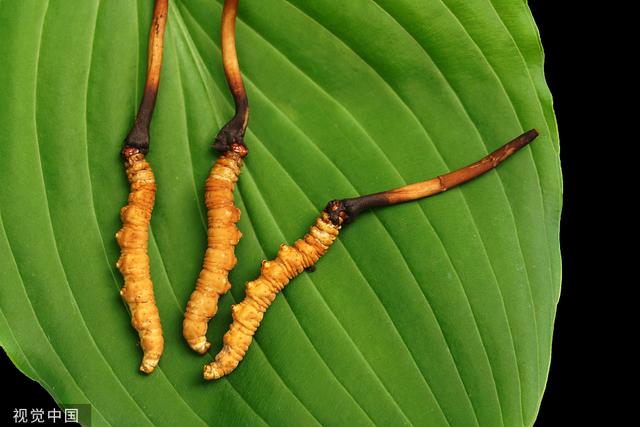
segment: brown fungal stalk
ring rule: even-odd
[[[232,306],[233,321],[223,339],[223,348],[216,356],[214,361],[204,366],[203,375],[206,380],[217,379],[232,372],[244,357],[263,318],[265,312],[277,295],[289,282],[303,271],[313,266],[335,241],[342,227],[353,221],[360,213],[369,208],[385,206],[421,199],[443,192],[473,179],[493,169],[510,156],[533,140],[538,136],[538,132],[534,129],[523,134],[476,162],[457,170],[432,179],[383,192],[354,198],[330,201],[320,214],[307,234],[292,246],[281,245],[276,258],[271,261],[263,261],[260,276],[246,285],[246,296],[239,304]]]
[[[222,57],[223,67],[229,87],[234,99],[235,107],[235,113],[233,118],[227,123],[223,127],[215,138],[214,147],[219,152],[224,153],[232,150],[233,144],[238,144],[246,147],[244,143],[244,135],[247,127],[249,116],[249,105],[238,62],[235,41],[235,27],[238,3],[238,0],[225,0],[222,13],[221,26],[221,35]],[[244,153],[243,157],[248,154]]]
[[[223,7],[221,31],[223,68],[235,103],[235,115],[219,132],[214,141],[213,147],[221,153],[206,181],[205,192],[205,202],[208,212],[208,246],[205,253],[202,269],[196,281],[196,288],[192,293],[186,307],[183,323],[183,335],[189,345],[195,351],[203,355],[211,347],[206,338],[209,320],[217,313],[218,299],[230,289],[231,285],[228,280],[228,274],[235,267],[237,260],[233,252],[242,235],[236,226],[241,212],[234,206],[233,191],[242,167],[243,159],[248,153],[244,140],[249,114],[248,102],[239,67],[235,45],[235,22],[238,0],[226,0]]]
[[[168,9],[168,0],[156,0],[155,3],[149,41],[147,77],[142,100],[134,123],[126,138],[121,154],[123,158],[130,187],[127,205],[121,209],[122,228],[115,235],[122,252],[116,264],[124,278],[124,285],[119,292],[130,308],[132,326],[137,330],[143,355],[140,370],[148,374],[155,369],[163,352],[164,342],[159,314],[155,301],[153,286],[150,275],[149,258],[147,253],[149,233],[148,229],[155,198],[156,187],[154,175],[145,157],[149,147],[149,128],[154,109],[159,82],[162,61],[163,41]]]
[[[536,138],[539,132],[533,129],[524,133],[476,162],[459,169],[426,181],[407,185],[393,190],[352,198],[332,201],[326,206],[333,222],[337,221],[337,216],[341,216],[343,223],[350,223],[363,211],[369,208],[392,205],[425,198],[443,192],[473,179],[495,168],[504,160]]]

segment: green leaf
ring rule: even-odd
[[[203,186],[215,158],[209,144],[233,110],[220,62],[219,22],[223,0],[171,0],[166,47],[149,160],[157,175],[158,191],[150,244],[151,268],[166,338],[166,351],[156,372],[148,377],[137,372],[141,352],[118,290],[123,281],[114,266],[119,254],[114,237],[128,189],[118,151],[135,115],[144,80],[152,1],[1,0],[0,5],[0,281],[0,344],[24,373],[41,383],[59,403],[91,403],[94,425],[368,425],[533,425],[545,386],[561,271],[558,236],[562,189],[556,123],[543,72],[543,55],[537,31],[526,2],[514,0],[315,0],[241,0],[237,29],[238,52],[252,108],[247,143],[251,150],[236,193],[244,236],[237,249],[238,265],[232,275],[233,290],[225,297],[207,335],[218,346],[203,359],[189,350],[181,337],[181,314],[198,275],[206,242]],[[245,360],[232,375],[216,382],[203,382],[200,369],[217,351],[230,319],[230,305],[243,297],[243,283],[257,276],[261,260],[275,257],[279,244],[300,238],[328,200],[375,192],[430,178],[476,160],[529,128],[537,128],[542,136],[490,174],[435,198],[369,212],[345,230],[315,271],[299,277],[274,301]]]

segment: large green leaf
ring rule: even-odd
[[[0,0],[0,312],[0,343],[21,370],[44,386],[60,403],[91,403],[95,425],[312,424],[448,425],[532,425],[537,412],[548,373],[552,332],[561,274],[558,235],[561,192],[557,129],[543,73],[543,52],[527,3],[520,0],[241,0],[237,30],[238,50],[252,108],[247,144],[251,151],[237,191],[244,237],[237,249],[239,263],[231,278],[235,286],[225,298],[208,334],[218,350],[230,317],[230,305],[243,296],[243,283],[257,276],[261,259],[274,257],[280,243],[300,238],[327,200],[378,191],[429,178],[473,161],[529,128],[538,128],[542,136],[492,173],[442,196],[365,214],[344,232],[314,273],[305,273],[280,294],[269,311],[243,364],[229,377],[209,384],[200,379],[204,359],[191,352],[180,337],[182,312],[198,272],[206,243],[203,183],[215,158],[209,141],[233,111],[220,63],[219,24],[222,0],[171,0],[165,57],[149,157],[159,185],[150,243],[151,266],[167,342],[160,369],[148,377],[137,372],[140,354],[125,306],[117,293],[123,281],[114,266],[119,253],[114,236],[128,188],[118,153],[141,96],[152,1]]]

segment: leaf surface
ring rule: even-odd
[[[149,377],[136,372],[141,352],[118,291],[123,282],[114,265],[119,253],[114,237],[128,189],[118,152],[138,107],[144,80],[152,1],[5,1],[0,1],[0,179],[0,344],[23,372],[43,385],[59,403],[90,403],[95,425],[396,425],[509,426],[533,424],[545,386],[561,272],[558,235],[562,188],[557,128],[543,72],[543,51],[527,3],[513,0],[351,0],[241,0],[237,28],[238,53],[252,110],[246,141],[250,150],[236,193],[244,236],[237,248],[238,265],[230,277],[234,287],[224,298],[208,334],[215,347],[204,359],[189,351],[181,336],[182,312],[197,277],[206,245],[206,212],[203,201],[204,181],[216,157],[209,143],[234,110],[220,63],[219,22],[223,0],[171,0],[160,91],[153,124],[149,160],[157,176],[158,194],[151,226],[150,253],[152,274],[167,345],[159,369]],[[261,259],[273,259],[281,242],[292,243],[303,234],[327,200],[375,192],[430,178],[474,161],[531,127],[542,134],[533,144],[482,178],[434,198],[366,213],[345,230],[314,273],[303,273],[275,299],[244,361],[231,376],[209,384],[201,380],[201,368],[221,346],[221,338],[231,320],[230,305],[243,297],[245,282],[258,276]]]

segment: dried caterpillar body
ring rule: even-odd
[[[159,314],[155,302],[147,252],[148,242],[148,230],[156,192],[155,178],[145,158],[150,146],[149,129],[155,105],[161,71],[164,35],[168,10],[168,0],[155,0],[149,39],[146,82],[142,98],[134,123],[124,141],[124,147],[121,152],[130,186],[127,206],[121,209],[122,228],[116,233],[116,238],[121,249],[121,256],[116,264],[124,278],[124,285],[119,293],[128,304],[131,314],[131,323],[138,332],[144,356],[139,370],[150,374],[157,366],[164,347],[164,342]]]
[[[244,357],[254,334],[261,322],[265,312],[280,291],[294,278],[307,268],[313,266],[332,244],[338,236],[341,227],[342,217],[333,223],[327,211],[322,211],[315,223],[304,237],[296,242],[293,246],[281,245],[277,257],[271,261],[262,261],[261,274],[256,280],[248,282],[246,286],[246,297],[239,304],[232,306],[233,322],[223,339],[223,348],[216,356],[214,361],[204,367],[203,377],[208,380],[217,379],[232,372]]]
[[[237,260],[234,254],[234,249],[242,236],[236,225],[240,217],[240,211],[234,206],[233,191],[243,164],[242,158],[246,151],[240,148],[228,151],[219,157],[206,182],[205,204],[208,210],[208,247],[205,253],[202,269],[196,283],[196,288],[191,295],[186,309],[183,324],[183,335],[192,349],[202,355],[209,349],[211,344],[205,339],[209,320],[216,314],[218,299],[230,289],[231,285],[228,280],[228,274],[235,267]]]
[[[143,154],[134,148],[125,148],[123,152],[127,176],[130,183],[130,191],[127,205],[121,209],[122,228],[115,235],[121,250],[121,255],[116,265],[124,277],[124,285],[119,293],[128,305],[131,312],[131,324],[138,332],[144,356],[139,370],[150,374],[157,365],[164,348],[164,342],[159,314],[155,301],[152,282],[150,277],[149,262],[147,253],[148,239],[148,229],[155,198],[156,187],[154,175]]]
[[[203,377],[208,380],[217,379],[232,372],[243,358],[266,311],[279,291],[306,268],[313,266],[335,241],[342,227],[350,223],[361,213],[371,208],[387,206],[425,198],[441,193],[471,180],[495,168],[502,162],[536,138],[539,134],[535,129],[531,129],[474,163],[425,181],[382,192],[351,198],[330,201],[305,236],[296,242],[293,247],[282,245],[275,260],[263,262],[260,277],[252,282],[247,283],[245,300],[232,307],[233,322],[223,339],[223,348],[216,356],[214,361],[204,367]]]
[[[206,338],[209,320],[216,314],[218,299],[230,289],[231,285],[228,280],[228,274],[236,265],[234,249],[242,235],[235,225],[239,220],[240,212],[233,204],[233,190],[242,166],[242,160],[248,153],[244,138],[249,116],[249,106],[239,67],[235,46],[235,23],[238,0],[225,0],[222,13],[221,34],[223,67],[228,84],[234,99],[236,110],[233,118],[222,127],[215,138],[213,146],[221,154],[207,181],[205,200],[208,211],[208,247],[205,254],[202,270],[197,280],[195,291],[191,294],[185,313],[183,324],[183,336],[194,351],[203,354],[211,347]]]

